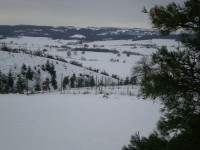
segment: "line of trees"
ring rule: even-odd
[[[137,78],[138,77],[134,76],[130,78],[128,77],[124,80],[119,79],[118,75],[113,75],[113,79],[114,78],[118,80],[118,82],[113,82],[112,78],[103,77],[100,79],[96,76],[85,74],[75,74],[75,73],[70,76],[64,76],[61,80],[61,87],[58,87],[57,74],[56,72],[54,63],[47,60],[48,61],[44,64],[36,66],[38,67],[34,66],[32,69],[31,66],[27,66],[24,64],[22,64],[20,72],[16,74],[14,70],[10,70],[8,74],[3,74],[1,70],[0,71],[0,93],[32,93],[42,91],[46,91],[61,89],[65,90],[68,88],[75,88],[92,87],[96,86],[123,85],[131,85],[129,84],[136,85],[137,83]],[[48,72],[49,76],[45,78],[42,77],[42,72]]]

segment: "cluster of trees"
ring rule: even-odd
[[[131,76],[131,78],[127,77],[126,78],[123,83],[123,85],[136,85],[138,80],[137,77],[138,76]]]
[[[45,65],[42,65],[42,69],[43,71],[47,71],[51,76],[51,80],[50,80],[52,85],[55,90],[59,87],[57,86],[56,75],[55,66],[52,61],[51,64],[48,59]]]
[[[57,89],[56,73],[54,64],[49,62],[49,60],[47,60],[46,64],[41,66],[42,71],[46,71],[50,74],[51,78],[52,79],[46,78],[42,84],[41,74],[41,70],[36,67],[32,68],[30,66],[26,66],[24,63],[21,67],[21,69],[20,73],[16,74],[15,74],[13,70],[10,69],[9,73],[7,75],[0,72],[0,93],[24,93],[24,91],[33,91],[38,91],[50,89],[49,85],[51,84],[51,86],[55,89]],[[33,82],[35,82],[35,83],[34,87],[32,87]],[[32,82],[30,86],[29,83],[29,82]]]
[[[4,75],[0,69],[0,93],[8,93],[13,91],[14,86],[14,82],[13,77],[11,71],[9,71],[8,75]]]
[[[80,76],[76,76],[76,74],[73,74],[71,77],[67,76],[66,76],[63,78],[62,87],[65,91],[66,87],[74,88],[77,87],[75,88],[89,87],[93,87],[97,84],[94,83],[96,82],[93,76],[86,75],[80,74],[78,75]]]
[[[15,75],[13,71],[11,69],[7,75],[3,74],[0,70],[0,93],[16,93],[14,92],[20,93],[24,93],[22,92],[26,89],[28,91],[29,84],[28,86],[29,81],[33,81],[34,76],[34,72],[30,66],[27,67],[24,63],[21,68],[21,73]]]
[[[149,98],[162,101],[163,107],[161,110],[162,116],[157,124],[157,130],[152,133],[147,137],[140,137],[139,132],[133,135],[128,146],[124,146],[122,150],[195,150],[200,149],[200,130],[199,126],[200,122],[200,63],[200,0],[186,0],[182,6],[175,3],[171,3],[165,7],[163,6],[155,6],[148,12],[145,8],[144,13],[149,13],[151,21],[154,27],[159,29],[160,33],[167,36],[171,32],[180,29],[185,32],[180,36],[183,47],[177,47],[177,51],[170,51],[165,47],[163,47],[151,56],[151,58],[146,58],[140,62],[140,66],[136,67],[136,71],[140,71],[142,76],[140,86],[141,96],[144,98]]]

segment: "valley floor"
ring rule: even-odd
[[[159,111],[160,105],[151,101],[145,101],[134,96],[128,96],[117,94],[112,94],[107,98],[103,98],[102,94],[95,95],[94,93],[88,94],[61,94],[57,92],[48,93],[35,95],[22,95],[16,94],[0,95],[0,150],[7,150],[73,150],[121,150],[122,146],[129,142],[131,135],[139,131],[142,136],[148,135],[155,127],[160,115]]]

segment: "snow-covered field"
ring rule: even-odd
[[[145,101],[141,99],[140,100],[134,96],[111,95],[108,99],[104,98],[100,95],[90,94],[92,95],[75,95],[55,93],[50,93],[48,94],[32,95],[28,96],[24,95],[15,95],[11,94],[7,95],[0,95],[0,149],[3,150],[77,150],[121,150],[122,146],[128,143],[132,134],[139,131],[141,136],[148,135],[153,130],[160,115],[159,111],[160,105],[151,101]]]
[[[0,40],[0,44],[5,43],[12,48],[22,48],[30,50],[41,50],[46,49],[48,54],[56,56],[60,56],[69,61],[74,60],[81,62],[85,67],[94,67],[102,71],[104,70],[110,74],[110,75],[115,74],[121,78],[125,78],[131,75],[131,71],[135,63],[143,56],[133,55],[128,56],[122,53],[124,51],[134,52],[143,55],[150,55],[157,50],[157,47],[166,46],[170,49],[174,50],[178,44],[175,40],[169,39],[163,39],[143,40],[139,41],[125,40],[110,40],[106,41],[84,42],[82,43],[78,40],[54,40],[49,38],[41,37],[23,37],[17,38],[9,38]],[[80,47],[84,47],[85,44],[89,48],[96,48],[114,50],[114,49],[119,51],[120,56],[116,54],[110,53],[89,52],[85,52],[83,55],[79,50],[76,54],[72,52],[70,57],[67,56],[67,52],[64,50],[69,50],[66,48],[62,48],[62,46],[72,48]],[[148,48],[144,45],[151,45],[156,46],[153,48]],[[116,61],[111,61],[111,59]]]

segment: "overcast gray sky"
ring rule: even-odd
[[[0,0],[0,25],[11,25],[24,24],[41,25],[64,26],[89,27],[87,26],[94,27],[135,27],[150,28],[151,26],[147,14],[142,13],[141,11],[144,6],[148,9],[156,5],[165,5],[174,1],[170,0]],[[183,3],[185,0],[176,0],[173,2],[179,3]]]

